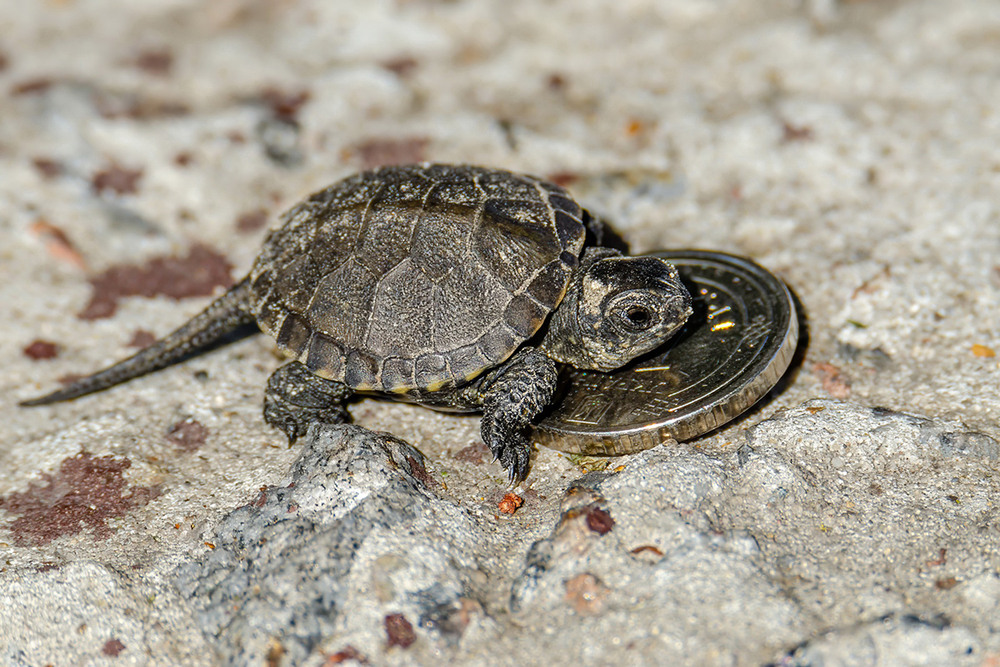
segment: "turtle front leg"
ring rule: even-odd
[[[505,364],[488,375],[479,387],[483,415],[481,423],[481,431],[483,439],[501,465],[507,470],[511,482],[523,480],[527,473],[530,454],[530,443],[528,437],[528,426],[551,402],[557,386],[557,367],[555,362],[543,353],[534,348],[523,348]]]
[[[334,424],[345,422],[349,416],[343,403],[352,393],[351,389],[343,383],[324,379],[312,373],[302,363],[295,361],[278,368],[269,378],[265,392],[263,415],[267,423],[282,430],[292,443],[305,433],[310,423],[315,422]]]

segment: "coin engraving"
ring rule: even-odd
[[[699,251],[654,252],[675,264],[695,299],[695,313],[678,335],[662,348],[612,373],[572,370],[563,375],[563,399],[535,429],[535,440],[543,445],[568,452],[592,454],[625,454],[648,448],[670,438],[687,440],[720,426],[751,406],[776,383],[791,361],[798,335],[795,307],[785,286],[778,278],[750,260],[722,253]]]

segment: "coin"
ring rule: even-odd
[[[749,408],[776,384],[791,362],[798,339],[798,321],[792,296],[780,279],[749,259],[718,252],[686,250],[649,253],[673,262],[692,295],[694,312],[680,332],[661,348],[611,373],[570,369],[562,376],[562,399],[533,430],[535,442],[560,451],[592,455],[618,455],[639,452],[669,439],[686,440],[694,438],[725,424]]]

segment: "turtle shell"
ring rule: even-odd
[[[282,226],[270,233],[251,271],[251,303],[261,328],[276,338],[279,349],[322,377],[343,382],[356,390],[392,392],[431,391],[464,383],[502,362],[537,331],[564,296],[585,240],[582,208],[560,187],[529,176],[469,166],[423,164],[364,171],[312,195],[282,216]]]

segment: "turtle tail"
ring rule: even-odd
[[[44,396],[20,402],[20,406],[39,406],[68,400],[103,390],[178,362],[194,352],[215,343],[242,326],[254,322],[254,317],[249,310],[249,280],[245,278],[213,302],[203,311],[170,334],[126,359]]]

